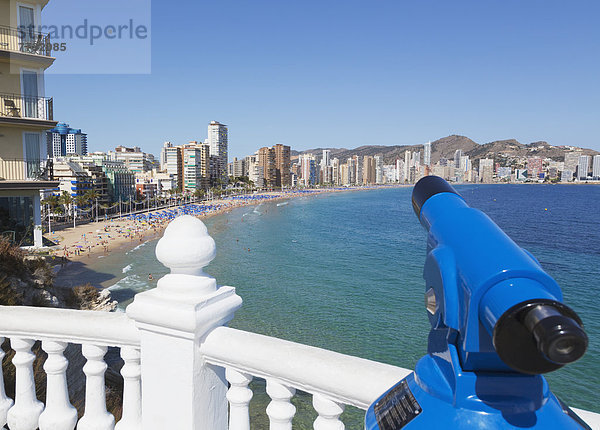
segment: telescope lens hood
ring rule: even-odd
[[[451,193],[459,195],[457,191],[446,181],[442,178],[437,176],[425,176],[416,183],[413,189],[412,196],[412,201],[413,209],[417,217],[420,218],[421,208],[428,199],[434,195],[441,193]]]
[[[518,303],[508,310],[498,319],[493,332],[493,343],[497,353],[505,364],[521,373],[532,374],[540,374],[553,371],[582,357],[587,348],[588,339],[580,319],[574,311],[562,303],[553,300],[540,299]]]

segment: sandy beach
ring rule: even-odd
[[[89,223],[45,234],[46,239],[58,244],[50,248],[50,253],[64,262],[77,261],[84,264],[94,257],[109,254],[116,251],[125,251],[160,236],[174,215],[170,215],[184,208],[189,209],[194,206],[203,210],[193,213],[201,219],[229,211],[237,207],[252,205],[267,201],[288,199],[302,196],[359,189],[332,189],[277,192],[270,192],[233,197],[206,202],[200,202],[182,206],[156,210],[134,216],[125,216],[108,220]]]

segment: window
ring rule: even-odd
[[[40,135],[36,133],[25,133],[25,149],[26,171],[26,175],[27,179],[34,179],[39,178],[42,172],[41,160]]]

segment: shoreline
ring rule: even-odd
[[[103,282],[85,279],[77,280],[76,286],[73,278],[93,265],[98,259],[111,255],[128,252],[135,248],[153,240],[160,238],[172,218],[159,219],[149,222],[143,219],[150,215],[154,217],[167,209],[160,209],[142,214],[136,220],[129,216],[125,216],[120,219],[94,222],[44,235],[48,239],[54,241],[58,240],[59,244],[50,248],[50,252],[60,263],[60,267],[55,276],[55,285],[69,288],[90,283],[101,290],[109,287]],[[201,202],[169,208],[170,211],[178,211],[185,207],[211,205],[212,209],[196,216],[201,220],[206,219],[229,212],[234,209],[246,206],[251,206],[266,202],[287,200],[302,197],[341,192],[362,191],[389,188],[391,187],[366,187],[342,189],[313,189],[296,192],[271,192],[247,195],[239,199],[221,199],[210,202]],[[397,188],[406,187],[408,185],[401,185]]]

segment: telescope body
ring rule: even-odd
[[[367,412],[365,423],[368,430],[397,430],[401,428],[454,429],[531,428],[542,429],[579,429],[587,427],[572,411],[552,394],[545,379],[541,374],[555,370],[581,357],[587,346],[587,339],[580,318],[563,301],[561,289],[554,279],[543,270],[537,260],[513,241],[484,213],[469,206],[448,183],[439,177],[427,176],[417,183],[413,191],[413,207],[421,223],[427,231],[427,253],[424,268],[426,310],[431,326],[428,341],[428,354],[418,361],[414,372],[378,399]]]

